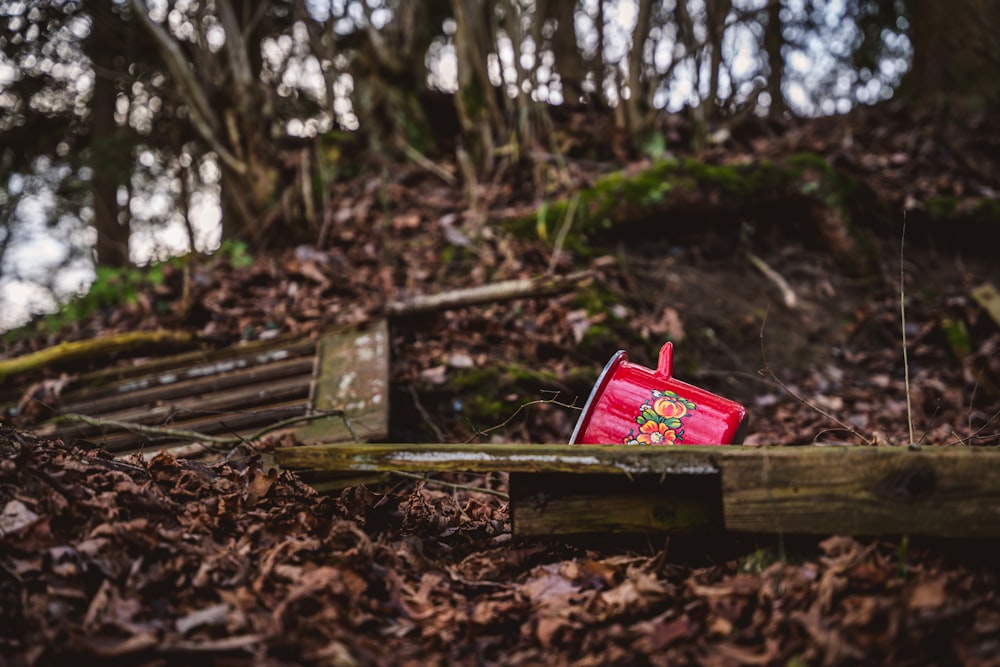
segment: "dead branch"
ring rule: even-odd
[[[301,415],[276,422],[248,436],[214,436],[190,430],[151,426],[137,423],[96,418],[87,415],[72,413],[62,415],[59,420],[76,421],[99,428],[111,428],[124,430],[143,435],[171,438],[223,445],[232,445],[242,443],[249,443],[258,440],[267,434],[295,424],[335,416],[343,417],[353,435],[353,430],[343,411],[334,410],[318,412],[307,415]]]
[[[531,297],[555,294],[591,284],[593,277],[589,272],[578,272],[567,275],[534,279],[509,280],[481,286],[428,295],[419,295],[406,299],[389,302],[385,307],[386,314],[390,317],[402,317],[452,308]]]
[[[814,410],[839,426],[844,430],[856,437],[869,446],[875,444],[873,440],[862,435],[855,429],[818,406],[788,386],[778,378],[770,367],[766,356],[764,332],[767,318],[766,310],[759,333],[762,360],[764,367],[757,372],[768,378],[776,384],[787,393],[804,405]]]
[[[196,339],[190,332],[169,330],[156,330],[154,331],[136,331],[116,334],[80,341],[66,342],[25,355],[0,361],[0,382],[10,377],[39,369],[54,364],[76,361],[100,354],[110,354],[153,345],[189,345]]]

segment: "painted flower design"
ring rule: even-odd
[[[674,392],[652,390],[650,398],[643,402],[636,417],[637,429],[630,429],[629,434],[623,438],[623,445],[665,445],[681,443],[684,435],[683,420],[697,407],[695,403],[678,395]]]

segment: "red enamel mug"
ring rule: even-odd
[[[687,445],[742,443],[747,425],[747,411],[742,405],[709,392],[672,378],[672,343],[668,342],[661,347],[657,368],[653,370],[628,361],[625,351],[619,350],[606,365],[587,400],[570,440],[570,444]]]

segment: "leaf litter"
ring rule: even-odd
[[[677,535],[665,544],[604,547],[512,539],[508,506],[499,496],[404,479],[324,497],[289,473],[270,473],[249,448],[219,464],[160,455],[148,462],[115,459],[82,441],[65,443],[31,436],[32,410],[25,409],[20,422],[0,424],[0,665],[45,665],[104,660],[122,664],[405,665],[451,664],[666,665],[1000,664],[1000,625],[995,544],[843,537],[802,541],[780,559],[771,545],[742,537],[722,550]],[[887,261],[876,280],[861,284],[811,245],[755,222],[755,234],[739,242],[678,243],[667,230],[643,237],[642,246],[609,239],[607,252],[582,257],[563,248],[554,269],[593,271],[598,291],[462,308],[397,322],[392,330],[393,441],[565,442],[578,415],[573,408],[615,348],[650,366],[663,339],[678,340],[678,375],[748,404],[753,420],[748,445],[851,441],[852,435],[760,375],[762,341],[771,369],[784,385],[876,443],[904,444],[908,437],[900,352],[898,270]],[[458,194],[410,164],[394,170],[385,204],[375,200],[381,184],[363,178],[334,185],[338,209],[325,246],[263,255],[246,265],[218,257],[183,268],[167,265],[163,283],[142,298],[59,331],[5,339],[2,354],[11,357],[58,342],[126,330],[182,327],[217,345],[374,321],[390,299],[544,273],[554,258],[551,243],[471,226]],[[992,259],[918,242],[907,256],[907,322],[916,431],[924,444],[997,444],[1000,397],[1000,330],[969,293],[984,282],[1000,283]],[[996,173],[989,142],[969,139],[989,125],[969,123],[964,160],[935,142],[956,132],[890,107],[888,122],[872,113],[855,117],[849,134],[833,120],[741,135],[699,157],[717,163],[810,149],[830,156],[891,207],[938,195],[983,194],[986,175]],[[529,213],[536,204],[531,177],[484,188],[480,202],[491,219]],[[484,383],[466,379],[483,369],[496,371],[495,399],[513,420],[471,415]],[[795,308],[780,305],[786,295],[739,254],[741,242],[782,276],[796,297]],[[71,377],[55,371],[30,380],[44,401]],[[463,486],[505,490],[506,476],[461,476]],[[596,174],[567,156],[573,185],[587,185]],[[886,258],[898,241],[882,230]]]

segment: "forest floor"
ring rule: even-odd
[[[1000,445],[1000,326],[971,294],[981,284],[1000,285],[993,230],[957,214],[948,230],[914,203],[948,195],[957,211],[996,195],[998,142],[982,118],[944,124],[888,106],[842,118],[740,130],[695,156],[709,163],[771,159],[805,150],[823,156],[887,211],[913,210],[901,263],[902,213],[852,218],[870,253],[868,270],[849,269],[812,235],[748,218],[728,226],[713,201],[696,201],[680,226],[655,218],[557,249],[554,230],[525,239],[489,221],[529,213],[540,206],[538,172],[528,169],[479,188],[476,207],[467,207],[461,188],[411,164],[334,185],[325,242],[239,261],[235,253],[163,267],[163,278],[128,304],[104,308],[58,332],[38,324],[4,340],[3,357],[105,333],[156,328],[187,329],[209,340],[228,342],[376,321],[388,300],[546,273],[592,272],[592,286],[562,295],[460,308],[392,321],[390,442],[566,442],[599,369],[617,348],[649,366],[663,340],[675,341],[675,376],[744,403],[752,416],[746,445],[908,444],[909,436],[900,311],[902,272],[914,438],[927,447]],[[612,547],[512,538],[504,472],[350,487],[336,496],[319,495],[292,473],[268,474],[246,450],[224,462],[187,461],[164,453],[148,463],[114,459],[87,442],[52,441],[33,435],[30,421],[0,422],[0,665],[51,665],[98,659],[119,664],[361,664],[666,665],[1000,664],[1000,606],[996,543],[899,537],[791,536],[656,537],[637,545]],[[545,196],[559,198],[623,163],[612,154],[576,158],[568,151],[565,176]],[[685,142],[685,127],[666,124],[668,147]]]

